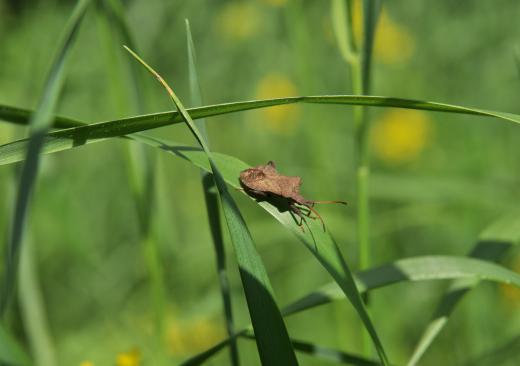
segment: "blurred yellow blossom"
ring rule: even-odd
[[[141,363],[141,356],[140,351],[136,348],[134,348],[127,352],[123,352],[118,354],[116,360],[116,366],[139,366]]]
[[[300,110],[297,105],[285,105],[261,109],[261,114],[264,122],[261,127],[265,126],[277,132],[287,134],[294,130]],[[263,77],[259,82],[256,89],[256,99],[265,99],[282,97],[297,96],[297,89],[290,79],[281,74],[276,73],[272,73]]]
[[[414,39],[408,31],[407,28],[396,23],[391,19],[384,7],[383,7],[379,16],[374,43],[374,54],[376,61],[389,64],[401,63],[409,59],[412,55],[414,51],[415,45]],[[355,0],[353,3],[353,24],[354,36],[357,44],[360,44],[362,37],[362,11],[361,0]]]
[[[79,366],[94,366],[94,364],[92,362],[88,361],[84,361],[82,362],[81,362]]]
[[[247,39],[257,32],[261,24],[261,15],[254,3],[245,1],[234,1],[224,4],[215,18],[215,26],[219,34],[225,39],[231,41],[242,41]]]
[[[507,305],[520,306],[520,290],[518,287],[511,285],[502,283],[500,286],[500,290],[502,297],[504,301]],[[520,255],[517,255],[515,258],[511,267],[511,270],[515,272],[520,274]]]
[[[172,319],[168,328],[167,339],[170,351],[174,354],[177,355],[191,354],[205,350],[226,336],[223,327],[214,321],[206,318],[198,318],[187,323]]]
[[[263,0],[263,2],[271,6],[280,7],[284,6],[287,4],[288,0]]]
[[[415,110],[391,109],[374,123],[371,133],[372,142],[375,155],[381,160],[390,164],[397,164],[412,161],[416,159],[431,139],[433,134],[433,124],[429,117],[423,112]]]

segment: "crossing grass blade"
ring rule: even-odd
[[[75,7],[64,31],[61,42],[46,80],[42,95],[35,111],[29,120],[30,134],[23,149],[19,152],[25,159],[20,177],[19,188],[17,194],[5,260],[5,271],[0,290],[0,318],[4,315],[11,298],[15,285],[21,244],[30,195],[37,175],[40,153],[45,142],[45,135],[53,121],[54,110],[58,100],[64,76],[64,67],[72,45],[90,0],[79,0]]]
[[[227,273],[223,234],[221,230],[220,221],[221,223],[218,201],[217,189],[212,175],[208,171],[201,170],[201,179],[212,240],[216,258],[218,277],[223,305],[223,310],[226,321],[226,326],[227,334],[230,340],[229,348],[231,365],[235,366],[239,366],[239,357],[236,340],[233,336],[235,326],[234,325],[231,297]],[[186,28],[187,40],[190,89],[192,101],[195,105],[202,105],[202,95],[196,65],[196,57],[195,48],[190,28],[189,22],[186,18]],[[209,141],[206,130],[206,123],[205,119],[199,119],[194,121],[209,146]]]
[[[209,164],[220,196],[222,206],[239,266],[239,270],[256,338],[259,355],[263,365],[297,365],[298,363],[279,309],[277,305],[267,273],[243,218],[236,204],[228,192],[227,187],[207,145],[203,137],[187,111],[169,85],[149,66],[137,55],[125,46],[128,52],[145,67],[162,85],[168,93],[186,124],[204,151],[205,159]]]
[[[440,103],[406,99],[376,96],[336,95],[323,95],[321,96],[306,96],[235,102],[186,109],[192,118],[196,119],[280,105],[297,103],[318,104],[353,105],[360,105],[378,107],[389,107],[421,110],[492,117],[520,124],[520,115],[509,113],[472,108]],[[84,126],[70,127],[74,123],[73,119],[60,117],[54,119],[53,127],[66,129],[48,134],[45,138],[42,153],[51,153],[65,150],[114,137],[119,137],[147,130],[182,122],[182,116],[176,111],[163,112],[89,124]],[[27,139],[23,139],[0,146],[0,165],[21,161],[25,157],[24,152],[27,147]],[[7,106],[0,106],[0,120],[26,125],[31,112],[24,109]]]
[[[481,278],[471,278],[454,281],[442,298],[431,319],[422,334],[407,364],[409,366],[417,365],[420,360],[447,323],[451,314],[466,294],[480,282]],[[520,215],[506,215],[489,226],[482,234],[478,243],[469,254],[470,257],[476,258],[492,262],[497,262],[501,260],[507,252],[514,246],[520,243]]]
[[[29,357],[21,347],[11,335],[10,335],[2,324],[0,324],[0,364],[4,365],[21,366],[29,366],[33,364]]]
[[[302,353],[308,354],[308,355],[317,359],[343,364],[359,366],[380,366],[380,363],[357,355],[317,345],[313,343],[299,340],[291,339],[294,349]],[[246,332],[241,335],[242,338],[254,340],[254,335]]]
[[[296,235],[327,271],[336,282],[354,307],[367,330],[371,336],[381,356],[383,365],[386,362],[382,345],[362,302],[351,273],[339,250],[338,246],[328,231],[324,231],[320,223],[314,220],[307,220],[306,229],[304,233],[289,212],[280,212],[277,207],[265,201],[257,203]],[[203,151],[195,148],[177,145],[160,139],[143,136],[139,136],[139,141],[171,152],[178,156],[186,159],[201,168],[210,171],[211,167]],[[239,159],[226,155],[213,153],[213,158],[222,174],[223,179],[230,185],[238,189],[240,188],[238,180],[239,172],[250,167]]]
[[[154,207],[156,202],[155,188],[156,178],[156,154],[145,146],[136,144],[129,144],[123,154],[126,164],[126,170],[129,185],[132,191],[137,218],[139,233],[139,240],[145,260],[151,301],[153,308],[154,335],[157,340],[156,344],[164,344],[166,338],[165,323],[167,306],[166,301],[166,289],[164,281],[164,271],[156,233],[152,229],[156,211]],[[108,77],[107,87],[112,91],[112,102],[121,115],[126,115],[130,112],[143,113],[147,104],[148,89],[143,81],[144,71],[141,67],[127,57],[126,52],[119,47],[122,42],[137,50],[132,32],[126,21],[125,11],[121,0],[99,0],[96,4],[99,10],[98,19],[101,38],[106,45],[106,73]]]
[[[465,257],[445,256],[425,256],[402,259],[382,266],[359,272],[355,276],[357,286],[360,292],[365,292],[401,282],[406,282],[459,279],[465,283],[477,283],[484,280],[509,284],[520,287],[520,274],[494,263],[485,260]],[[336,284],[331,283],[285,307],[283,311],[284,316],[289,315],[327,303],[344,298],[344,294],[338,289]]]

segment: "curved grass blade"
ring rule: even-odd
[[[340,252],[338,247],[328,231],[323,231],[320,223],[313,220],[307,220],[305,233],[298,226],[289,212],[280,212],[277,207],[266,201],[257,202],[262,207],[296,235],[329,273],[340,287],[344,294],[351,302],[372,338],[383,360],[386,358],[381,343],[364,307],[350,271]],[[206,171],[210,171],[210,166],[203,152],[199,149],[171,144],[161,139],[139,136],[139,141],[163,149],[188,160]],[[213,157],[227,183],[235,188],[240,189],[238,178],[240,172],[250,166],[231,156],[213,153]],[[386,361],[381,360],[384,365]]]
[[[0,364],[4,365],[3,364],[15,366],[28,366],[33,364],[29,357],[25,352],[12,336],[8,333],[2,324],[0,324]]]
[[[450,257],[446,260],[442,260],[443,257],[421,257],[405,259],[385,266],[361,272],[356,275],[356,285],[361,292],[403,281],[444,280],[464,277],[464,281],[473,281],[473,276],[482,279],[500,280],[494,273],[495,265],[486,261],[473,260],[482,262],[483,268],[489,271],[477,272],[472,266],[476,263],[469,258],[461,257]],[[487,253],[488,257],[497,252],[502,252],[504,244],[507,247],[517,240],[520,230],[520,217],[508,217],[496,223],[483,233],[482,238],[483,242],[475,248],[474,253]],[[210,168],[204,153],[198,148],[185,146],[143,135],[138,135],[138,141],[174,154],[209,172]],[[334,284],[330,284],[320,290],[305,297],[291,304],[283,309],[284,316],[293,314],[335,300],[344,298],[344,293]],[[228,155],[213,153],[213,158],[219,166],[226,183],[235,188],[240,187],[237,177],[240,171],[248,167],[246,163]],[[259,204],[281,222],[287,226],[298,235],[302,232],[292,220],[285,220],[280,212],[275,209],[269,210],[268,202],[259,202]],[[502,266],[496,271],[504,273]],[[393,273],[393,276],[387,277],[386,273]]]
[[[202,364],[209,359],[218,353],[218,352],[237,340],[238,337],[251,331],[251,329],[247,328],[249,329],[244,329],[239,332],[234,334],[228,338],[218,343],[212,347],[185,360],[178,366],[197,366]]]
[[[379,362],[371,360],[349,353],[329,348],[316,345],[314,343],[291,339],[292,344],[295,350],[309,355],[318,359],[356,366],[381,366]],[[247,339],[255,339],[254,335],[247,333],[243,333],[240,337]]]
[[[298,365],[288,334],[279,309],[276,303],[271,285],[261,259],[257,251],[248,229],[234,201],[228,192],[227,187],[207,145],[200,132],[176,95],[167,83],[149,66],[132,51],[125,47],[162,85],[168,93],[188,127],[204,151],[205,157],[209,164],[220,196],[221,202],[236,255],[242,282],[250,315],[257,340],[259,355],[263,365]]]
[[[227,274],[223,235],[221,230],[220,221],[220,215],[216,185],[212,175],[208,172],[201,170],[201,179],[212,240],[215,253],[218,277],[223,305],[227,334],[230,340],[229,356],[232,366],[239,366],[239,357],[236,340],[233,336],[235,327],[233,317],[231,296]],[[196,57],[195,48],[188,19],[185,20],[186,26],[190,89],[192,101],[195,105],[202,105],[202,95],[196,65]],[[209,147],[209,141],[206,130],[206,123],[205,119],[199,119],[194,121]]]
[[[20,178],[19,189],[17,194],[11,230],[5,258],[5,274],[2,280],[2,286],[0,294],[0,318],[4,315],[14,289],[20,249],[29,199],[37,174],[39,162],[39,156],[45,141],[45,135],[52,123],[54,111],[62,85],[64,74],[64,68],[66,60],[90,0],[79,0],[75,7],[64,31],[61,42],[46,80],[43,93],[35,112],[31,117],[29,124],[30,130],[30,136],[27,140],[26,149],[19,152],[25,159]]]
[[[459,279],[472,280],[487,280],[506,283],[510,283],[520,287],[520,275],[501,266],[484,260],[464,257],[438,256],[427,256],[400,260],[386,265],[360,272],[355,275],[357,285],[361,293],[403,282]],[[287,316],[328,303],[346,298],[344,294],[335,283],[331,283],[312,293],[290,304],[283,309],[283,315]],[[201,354],[194,356],[193,359],[198,359],[203,355],[206,360],[228,344],[230,340],[225,340]],[[190,365],[197,365],[201,363],[190,363]]]
[[[500,265],[480,259],[464,257],[446,256],[426,256],[403,259],[375,268],[360,272],[355,275],[356,284],[360,292],[365,292],[401,282],[459,279],[467,281],[473,281],[477,283],[482,280],[492,281],[510,284],[520,287],[520,275]],[[343,294],[333,282],[285,307],[283,311],[284,316],[289,315],[343,298]]]
[[[378,107],[390,107],[472,115],[492,117],[513,122],[520,123],[520,115],[481,109],[470,108],[447,104],[398,98],[376,96],[325,95],[321,96],[306,96],[247,101],[220,104],[188,109],[188,113],[195,119],[202,118],[279,105],[297,103],[348,105],[360,105]],[[69,128],[51,133],[45,137],[42,153],[51,153],[65,150],[113,137],[118,137],[182,122],[182,116],[176,111],[165,112],[143,115]],[[27,147],[27,140],[23,139],[0,146],[0,165],[21,161],[24,157],[24,152]],[[25,113],[28,117],[30,112],[24,109],[5,106],[0,106],[0,119],[26,125],[27,119],[22,119]],[[59,118],[55,120],[55,127],[67,127],[71,120],[66,118]]]
[[[154,219],[156,168],[156,153],[139,144],[128,144],[123,154],[126,164],[126,172],[133,197],[137,218],[139,233],[139,241],[145,259],[151,303],[153,311],[153,330],[158,344],[164,344],[166,336],[165,326],[166,310],[166,288],[164,282],[164,272],[157,241],[152,226]],[[99,0],[96,4],[100,12],[98,19],[101,39],[106,42],[106,66],[109,77],[108,84],[113,96],[113,104],[119,107],[119,114],[131,111],[135,113],[143,113],[146,103],[147,89],[142,79],[144,71],[138,65],[127,57],[126,52],[120,48],[121,41],[136,50],[134,38],[126,20],[124,8],[120,0]]]
[[[447,323],[451,314],[464,295],[478,284],[480,280],[478,277],[471,279],[463,279],[455,281],[446,292],[436,309],[432,318],[423,332],[407,364],[409,366],[416,365]],[[483,232],[479,241],[472,251],[469,254],[470,257],[483,259],[491,262],[498,262],[510,248],[520,243],[520,218],[517,214],[516,216],[506,216],[494,223]]]

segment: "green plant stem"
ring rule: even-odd
[[[144,252],[146,268],[150,283],[150,295],[152,299],[154,318],[154,332],[159,344],[163,344],[165,336],[165,319],[166,299],[162,265],[157,241],[151,228],[154,212],[153,207],[155,199],[154,195],[156,158],[154,154],[143,146],[128,145],[125,156],[127,164],[128,176],[137,212],[139,228],[139,240]],[[141,79],[141,70],[132,62],[128,62],[127,58],[122,59],[120,44],[125,43],[137,48],[131,32],[126,22],[124,8],[120,0],[105,0],[97,2],[100,35],[106,46],[108,72],[113,100],[118,107],[120,113],[125,113],[131,110],[138,113],[143,113],[146,102],[145,96],[146,90]]]
[[[338,43],[338,47],[343,58],[349,67],[351,84],[351,89],[355,95],[365,95],[369,93],[372,46],[379,7],[378,0],[367,0],[363,2],[363,41],[358,46],[354,37],[353,16],[353,4],[351,0],[333,0],[332,7],[332,16],[334,29]],[[357,197],[357,231],[359,250],[359,269],[365,269],[371,266],[370,223],[369,190],[368,186],[370,173],[369,158],[369,122],[365,107],[359,106],[354,108],[355,148],[355,162]],[[365,354],[369,353],[370,342],[367,333],[363,331],[362,346]],[[363,298],[366,304],[370,304],[368,294],[364,294]]]
[[[57,366],[54,348],[47,321],[45,308],[38,282],[37,267],[30,238],[27,235],[21,250],[20,263],[20,274],[18,295],[21,313],[26,333],[35,362],[35,366]]]
[[[230,360],[232,366],[239,366],[240,362],[236,338],[232,337],[235,329],[231,295],[227,271],[223,234],[221,228],[221,222],[219,205],[218,188],[212,174],[201,169],[201,180],[212,241],[215,252],[217,271],[224,312],[227,333],[230,338],[229,354]],[[196,65],[196,53],[194,44],[188,19],[185,19],[186,26],[190,91],[193,105],[202,105],[202,92]],[[194,122],[209,146],[209,139],[207,134],[206,123],[205,119],[197,119]]]

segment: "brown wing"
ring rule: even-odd
[[[301,196],[299,192],[302,181],[300,177],[286,176],[279,174],[276,169],[274,162],[270,161],[267,164],[247,169],[241,172],[240,177],[241,184],[252,190],[275,194],[283,197],[290,198],[297,202],[302,203],[306,200]]]

